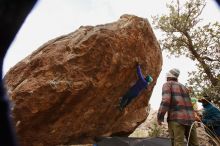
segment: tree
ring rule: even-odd
[[[193,86],[196,91],[205,92],[210,95],[213,99],[216,104],[220,105],[218,101],[220,97],[220,70],[219,72],[220,64],[220,22],[210,23],[205,25],[201,25],[202,19],[198,17],[200,17],[202,12],[206,5],[206,0],[188,0],[183,4],[181,5],[179,0],[170,2],[172,3],[167,5],[168,10],[169,8],[169,13],[164,15],[158,16],[153,16],[153,23],[156,29],[160,29],[164,33],[163,37],[160,41],[163,50],[168,51],[172,55],[179,57],[180,55],[184,55],[192,60],[196,62],[197,70],[189,73],[190,79],[189,77],[188,84]]]

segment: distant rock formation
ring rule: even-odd
[[[129,135],[139,125],[147,118],[148,113],[146,110],[152,91],[162,68],[162,52],[150,25],[146,19],[130,15],[124,15],[116,22],[95,26],[83,26],[74,32],[54,39],[46,43],[30,55],[14,66],[5,76],[5,81],[9,96],[13,103],[13,116],[16,122],[16,128],[19,140],[22,146],[53,146],[61,144],[91,143],[95,136]],[[141,95],[128,106],[125,111],[121,112],[117,109],[119,99],[137,79],[136,72],[135,60],[139,60],[141,64],[143,74],[151,74],[154,80],[147,90],[141,93]]]
[[[164,122],[160,127],[157,123],[157,110],[150,109],[149,112],[149,114],[146,120],[136,128],[134,132],[129,136],[132,137],[150,137],[155,136],[160,137],[169,138],[168,127],[168,126],[167,122]],[[155,135],[151,135],[155,130]],[[158,130],[157,134],[156,131],[156,130]]]

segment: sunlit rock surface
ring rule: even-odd
[[[118,21],[104,25],[90,26],[83,26],[74,32],[51,40],[43,45],[30,55],[17,64],[6,74],[5,81],[9,96],[13,103],[13,116],[16,123],[16,128],[19,140],[22,146],[51,146],[63,144],[91,143],[95,136],[129,135],[139,125],[146,119],[148,114],[146,108],[155,84],[162,68],[162,55],[160,47],[150,25],[146,19],[130,15],[123,15]],[[141,65],[143,74],[152,74],[154,81],[147,89],[122,112],[118,110],[117,106],[120,98],[137,79],[136,72],[135,60],[138,60]]]

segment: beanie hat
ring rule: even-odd
[[[170,70],[166,75],[166,77],[178,78],[178,77],[180,73],[179,69],[174,68]]]
[[[192,96],[191,101],[192,103],[196,103],[197,101],[197,99],[193,97]]]
[[[148,83],[149,83],[153,82],[153,78],[149,75],[147,75],[145,79]]]
[[[201,103],[206,102],[210,102],[211,100],[212,99],[208,96],[207,95],[203,95],[203,96],[200,100],[199,98],[199,102],[203,102]]]

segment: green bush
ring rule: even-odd
[[[158,125],[155,121],[152,125],[153,126],[151,130],[150,130],[148,134],[149,134],[149,137],[159,137],[162,131],[161,127],[159,126]]]

